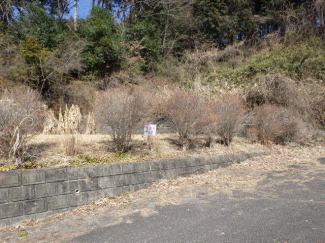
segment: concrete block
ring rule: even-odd
[[[196,166],[202,166],[206,164],[207,162],[204,157],[197,157],[199,158],[195,158],[196,164]]]
[[[145,183],[145,180],[144,173],[138,173],[130,175],[130,179],[127,184],[129,185],[133,185]]]
[[[118,175],[122,174],[122,168],[121,164],[111,164],[113,165],[109,165],[110,169],[110,175]]]
[[[145,189],[149,187],[151,185],[147,183],[143,183],[145,184],[140,184],[139,186],[139,190]]]
[[[160,166],[161,170],[169,170],[167,169],[174,167],[172,165],[168,165],[170,161],[166,160],[161,160],[160,162]]]
[[[69,207],[69,205],[67,195],[59,195],[61,196],[48,197],[47,200],[48,210],[50,211],[65,208]]]
[[[187,166],[186,161],[188,159],[178,159],[176,160],[175,161],[175,168],[185,168]]]
[[[68,201],[70,207],[79,206],[88,204],[88,192],[82,192],[84,193],[75,194],[71,194],[67,195]]]
[[[89,178],[91,179],[79,180],[79,190],[82,192],[86,191],[90,191],[97,190],[98,188],[98,178]]]
[[[98,178],[90,178],[86,179],[72,181],[68,181],[64,182],[58,184],[58,194],[66,194],[80,192],[89,191],[98,189]]]
[[[144,181],[145,183],[149,183],[154,182],[159,180],[160,176],[159,177],[159,172],[157,171],[149,171],[151,172],[147,172],[143,173]],[[142,184],[144,183],[140,183],[138,184]]]
[[[13,218],[10,219],[10,225],[13,226],[20,226],[23,221],[28,222],[32,220],[35,220],[35,215],[25,215],[21,216]]]
[[[160,171],[160,175],[159,175],[161,179],[173,179],[175,177],[174,172],[174,170],[162,170],[164,171]]]
[[[79,167],[81,168],[67,168],[67,171],[68,179],[71,180],[85,179],[89,178],[89,172],[88,168],[84,167]]]
[[[114,191],[113,188],[107,188],[109,189],[104,189],[97,192],[99,192],[98,195],[99,198],[106,198],[110,197],[114,195]]]
[[[124,174],[129,174],[137,172],[138,167],[136,163],[123,163],[125,164],[121,164],[122,172]]]
[[[63,181],[68,180],[68,178],[67,169],[65,168],[63,169],[52,169],[46,170],[46,182],[50,182]]]
[[[36,213],[38,214],[33,215],[36,221],[37,220],[43,219],[45,218],[55,214],[59,213],[59,210],[52,210],[54,211],[49,211],[41,213]]]
[[[175,178],[178,177],[186,176],[187,173],[186,168],[176,168],[178,169],[173,169],[174,176]]]
[[[168,170],[177,168],[177,167],[176,165],[179,160],[168,160],[162,164],[164,164],[166,166],[162,169],[166,169]]]
[[[76,207],[71,207],[73,208],[69,208],[59,209],[58,212],[61,213],[62,213],[70,211],[74,208]]]
[[[89,191],[88,194],[88,204],[90,204],[99,199],[101,199],[101,195],[96,191]]]
[[[219,156],[217,157],[210,157],[211,164],[219,164],[220,162],[220,157]]]
[[[88,167],[88,171],[89,177],[90,178],[104,177],[108,176],[112,174],[112,170],[110,165],[102,165],[100,166],[94,166]]]
[[[8,190],[7,188],[2,188],[4,189],[0,189],[0,203],[4,203],[8,202],[9,195]]]
[[[219,157],[219,163],[221,164],[225,162],[228,162],[229,160],[229,159],[228,155],[222,155],[220,156]]]
[[[150,161],[152,162],[147,162],[149,165],[150,171],[157,171],[162,169],[161,163],[160,162],[162,161]]]
[[[45,171],[41,170],[33,170],[29,171],[26,171],[22,172],[22,183],[23,185],[27,185],[36,184],[45,183]]]
[[[210,171],[211,169],[211,165],[207,164],[209,165],[204,165],[203,168],[204,173]]]
[[[193,167],[197,165],[196,163],[196,159],[194,158],[188,158],[186,161],[187,168],[188,167]]]
[[[14,171],[12,172],[0,172],[0,188],[6,187],[10,187],[19,186],[21,185],[21,173],[19,172]]]
[[[132,175],[134,174],[126,174],[124,175],[125,179],[125,184],[127,185],[131,185],[132,183]]]
[[[139,166],[139,172],[145,172],[150,171],[150,165],[152,165],[148,162],[143,162],[138,164]]]
[[[17,187],[9,188],[9,199],[10,201],[14,201],[29,200],[35,198],[34,191],[34,190],[33,186],[20,186],[22,187]]]
[[[123,189],[123,193],[126,192],[127,193],[132,192],[132,190],[131,186],[124,186]]]
[[[121,195],[124,191],[124,187],[116,187],[114,188],[113,189],[113,195],[117,196]]]
[[[123,186],[126,186],[127,184],[127,183],[125,175],[114,175],[116,176],[112,176],[110,177],[111,181],[115,184],[113,185],[117,187]]]
[[[235,163],[231,161],[230,162],[226,162],[220,163],[220,167],[223,168],[230,166],[231,165]]]
[[[52,196],[57,195],[58,191],[57,186],[58,188],[57,183],[48,183],[44,184],[39,184],[34,186],[35,194],[36,198]]]
[[[112,181],[110,177],[100,177],[102,178],[98,178],[98,188],[101,189],[109,188],[114,186],[114,182]]]
[[[2,219],[4,220],[0,220],[0,229],[3,228],[11,226],[10,225],[10,219]]]
[[[47,206],[46,199],[38,199],[40,200],[36,200],[26,201],[24,203],[24,214],[28,215],[31,214],[39,213],[47,211]]]
[[[131,185],[130,188],[131,191],[134,192],[139,190],[139,185]]]
[[[19,202],[18,203],[14,203],[0,204],[0,219],[3,219],[17,217],[23,215],[23,204]]]
[[[81,191],[80,190],[79,185],[79,181],[77,180],[73,181],[65,181],[57,184],[58,191],[58,195],[65,194],[73,193]]]
[[[219,164],[212,164],[211,166],[211,170],[215,170],[220,168],[222,166]]]
[[[204,166],[198,166],[196,167],[195,168],[195,172],[194,170],[193,174],[197,175],[205,173]]]

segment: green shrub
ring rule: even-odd
[[[311,40],[286,46],[282,45],[272,50],[266,49],[256,52],[244,59],[243,64],[236,68],[229,67],[228,65],[221,65],[218,69],[218,78],[222,80],[238,84],[251,82],[257,75],[260,75],[274,73],[278,73],[297,80],[303,80],[308,78],[312,78],[320,80],[325,80],[325,46],[323,41],[318,39],[311,39]]]

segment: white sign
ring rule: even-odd
[[[144,136],[155,136],[156,134],[156,125],[152,124],[149,124],[145,126],[144,129]]]

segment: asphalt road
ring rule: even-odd
[[[199,195],[189,203],[177,206],[169,206],[156,209],[158,213],[144,218],[139,215],[131,216],[129,223],[123,223],[118,225],[95,229],[68,242],[84,242],[91,243],[112,242],[116,243],[123,242],[153,242],[158,243],[177,242],[278,242],[325,243],[325,175],[324,170],[313,170],[309,168],[299,167],[300,173],[287,174],[275,173],[268,174],[266,179],[259,183],[255,192],[249,193],[239,190],[234,192],[231,196],[223,194],[217,194],[213,196]],[[325,165],[325,158],[320,158],[320,163]]]

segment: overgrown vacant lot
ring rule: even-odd
[[[127,193],[117,197],[106,198],[95,202],[91,205],[85,206],[35,222],[28,222],[18,227],[12,227],[0,231],[0,237],[5,242],[32,242],[72,242],[74,238],[87,233],[93,229],[101,227],[112,227],[122,224],[133,224],[134,216],[145,217],[160,215],[162,207],[173,205],[194,204],[199,203],[203,209],[204,205],[209,206],[211,202],[206,200],[214,195],[218,198],[229,198],[226,200],[235,200],[237,205],[245,199],[252,201],[258,200],[267,201],[274,203],[286,201],[291,208],[296,203],[301,203],[305,205],[320,204],[316,199],[322,197],[322,192],[317,193],[314,182],[317,178],[321,183],[325,170],[325,146],[299,147],[270,146],[269,150],[270,154],[265,156],[250,159],[240,164],[236,164],[229,167],[220,169],[203,174],[169,180],[162,180],[148,188],[134,193]],[[233,217],[240,220],[247,216],[245,212],[238,209]],[[241,149],[240,141],[236,141],[231,149]],[[302,194],[298,195],[295,190],[302,190]],[[272,214],[277,213],[270,208],[264,210],[271,210]],[[217,211],[224,210],[217,207]]]
[[[80,166],[101,164],[105,163],[128,162],[139,162],[160,159],[168,159],[185,157],[208,156],[215,156],[225,154],[233,154],[249,152],[266,152],[270,151],[270,147],[261,145],[257,143],[253,143],[244,138],[236,138],[232,145],[228,147],[216,142],[211,147],[207,147],[203,138],[197,138],[196,146],[191,150],[183,151],[178,143],[178,138],[177,134],[159,134],[154,139],[152,151],[148,149],[146,137],[139,135],[134,136],[132,149],[128,152],[120,155],[114,150],[109,135],[76,135],[76,154],[73,156],[66,156],[64,139],[68,135],[50,135],[40,134],[33,138],[29,144],[30,149],[37,158],[34,163],[26,163],[36,168],[49,167],[55,167]]]

